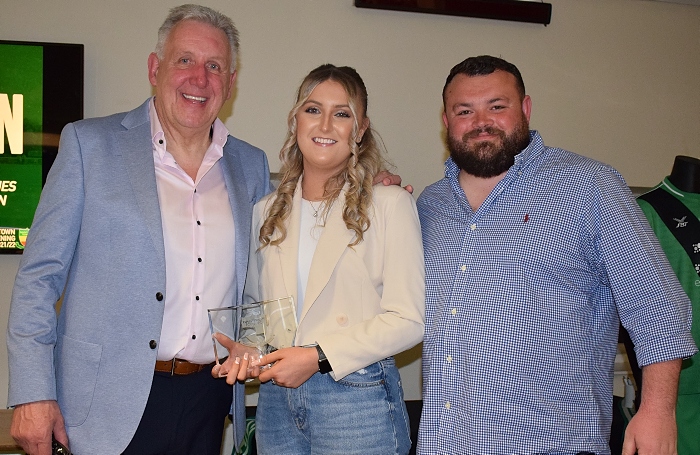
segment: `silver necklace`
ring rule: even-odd
[[[318,217],[318,213],[321,209],[323,205],[323,201],[321,201],[318,208],[314,207],[312,201],[308,201],[310,205],[313,212],[313,217],[316,218]]]

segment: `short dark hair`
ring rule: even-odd
[[[463,74],[469,77],[489,75],[499,70],[507,72],[513,75],[516,80],[516,85],[522,100],[525,96],[525,86],[520,72],[516,66],[500,58],[487,55],[480,55],[482,56],[470,57],[466,59],[452,68],[446,80],[442,95],[444,104],[446,89],[456,75]]]

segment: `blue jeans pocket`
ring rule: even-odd
[[[392,365],[394,364],[393,357],[373,364],[349,374],[337,382],[340,385],[345,385],[351,387],[367,387],[380,386],[385,383],[387,374],[386,369],[388,365],[384,363],[390,360]]]

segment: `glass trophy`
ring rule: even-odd
[[[255,359],[259,360],[262,356],[281,348],[293,346],[297,326],[296,311],[293,296],[221,308],[209,309],[208,315],[217,364],[221,364],[223,359],[228,356],[230,352],[213,337],[214,333],[220,333],[237,342],[241,345],[236,347],[238,351],[230,354],[240,357],[247,352],[251,359],[251,365],[255,365]]]

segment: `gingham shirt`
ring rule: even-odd
[[[418,199],[426,261],[426,330],[423,353],[423,412],[420,424],[418,454],[566,454],[584,451],[607,454],[612,412],[613,367],[617,343],[619,315],[634,341],[640,365],[689,356],[697,352],[690,333],[690,304],[623,178],[609,166],[560,149],[545,147],[537,131],[530,131],[531,142],[476,212],[472,211],[458,182],[459,170],[450,158],[446,164],[446,178],[428,187]]]

